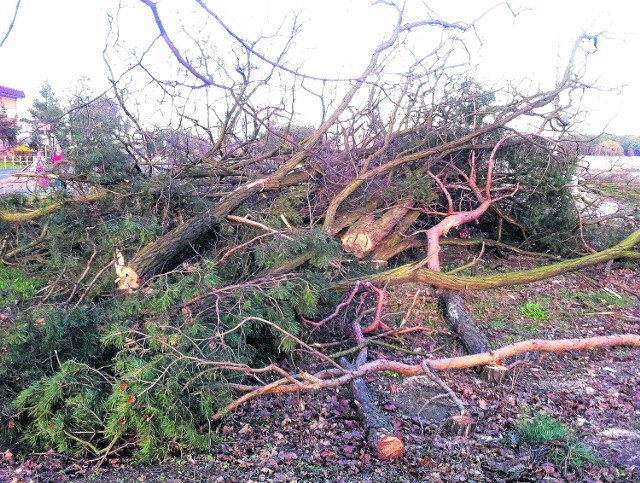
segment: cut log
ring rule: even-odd
[[[357,378],[350,382],[351,389],[358,408],[358,413],[366,432],[366,440],[369,446],[378,458],[382,460],[389,460],[401,457],[405,452],[404,444],[402,436],[396,433],[384,414],[375,404],[371,398],[365,382],[362,378]],[[353,370],[355,366],[347,361],[345,358],[340,358],[340,364],[345,368]]]
[[[477,325],[466,309],[462,298],[459,292],[446,290],[440,292],[438,298],[441,305],[447,321],[452,327],[462,342],[469,355],[491,352],[492,348],[490,342],[486,336]],[[498,364],[493,364],[482,367],[482,377],[489,382],[501,383],[507,372],[505,367]]]
[[[393,232],[394,228],[404,219],[413,205],[413,201],[406,201],[400,205],[388,209],[381,217],[376,217],[371,214],[364,216],[354,223],[341,238],[343,249],[346,253],[351,253],[357,257],[362,258],[375,250],[380,242]]]

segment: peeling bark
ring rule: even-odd
[[[425,366],[431,370],[439,371],[468,368],[497,363],[510,357],[528,352],[559,352],[585,350],[597,348],[623,346],[640,347],[640,334],[620,334],[608,336],[601,336],[578,339],[563,339],[555,340],[533,339],[520,342],[479,354],[436,359],[425,359],[419,364],[408,364],[388,359],[380,359],[362,364],[346,373],[341,369],[327,369],[312,375],[305,373],[290,376],[264,386],[256,386],[233,384],[226,384],[229,389],[246,393],[228,405],[213,416],[214,421],[219,419],[249,400],[263,395],[314,391],[339,387],[364,376],[383,371],[390,371],[407,376],[425,375]],[[295,383],[290,382],[293,378]]]

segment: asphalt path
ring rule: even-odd
[[[0,179],[8,177],[12,175],[12,173],[22,171],[19,169],[8,169],[0,168]]]
[[[37,181],[33,178],[20,178],[12,175],[13,173],[25,171],[20,169],[0,169],[0,195],[15,192],[24,192]]]

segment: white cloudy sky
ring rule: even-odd
[[[590,79],[605,87],[624,87],[621,94],[608,91],[592,92],[584,103],[591,111],[585,130],[593,132],[603,129],[620,134],[640,134],[640,122],[637,114],[640,107],[640,75],[637,58],[640,51],[639,4],[625,0],[515,0],[510,3],[517,10],[525,9],[515,20],[505,7],[495,9],[478,24],[479,41],[470,42],[476,77],[486,83],[523,79],[545,88],[555,81],[558,66],[565,61],[573,40],[583,32],[590,34],[606,32],[600,39],[597,52],[590,61]],[[108,26],[107,13],[115,14],[119,2],[123,7],[120,14],[132,45],[142,49],[146,40],[157,35],[147,7],[135,0],[23,0],[13,31],[0,50],[0,85],[21,89],[28,95],[23,106],[29,106],[47,79],[62,99],[81,76],[90,77],[95,93],[106,88],[108,75],[101,57]],[[255,38],[262,29],[272,32],[286,14],[297,10],[305,21],[303,33],[294,48],[307,73],[319,75],[357,75],[366,63],[370,52],[393,26],[394,19],[387,7],[370,5],[370,0],[237,0],[222,2],[208,2],[230,26],[247,38]],[[470,21],[498,1],[488,0],[407,0],[407,18],[424,14],[426,6],[448,21]],[[167,22],[189,23],[189,12],[199,8],[190,0],[158,0],[161,11],[177,8],[179,13],[167,18]],[[0,40],[6,32],[17,0],[1,0],[0,5]]]

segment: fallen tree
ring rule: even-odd
[[[494,350],[465,307],[461,291],[484,290],[542,280],[621,258],[638,259],[639,227],[619,232],[609,247],[592,254],[583,229],[591,223],[578,215],[569,188],[577,159],[562,141],[570,127],[557,121],[586,86],[579,75],[591,51],[581,37],[570,50],[566,69],[555,84],[537,92],[486,89],[448,63],[450,51],[479,25],[428,18],[408,20],[395,2],[381,2],[398,16],[389,36],[377,46],[358,76],[344,80],[315,77],[288,67],[284,59],[296,36],[285,36],[275,61],[233,32],[204,2],[198,2],[209,28],[221,28],[231,40],[234,68],[202,39],[186,38],[163,23],[164,4],[141,0],[159,30],[158,43],[179,71],[179,81],[161,82],[143,54],[112,79],[114,91],[87,104],[87,94],[78,91],[61,123],[73,141],[74,173],[65,175],[69,191],[63,201],[59,193],[42,199],[17,194],[3,198],[0,212],[1,298],[0,411],[3,438],[33,447],[101,458],[135,447],[140,460],[153,460],[175,451],[207,448],[214,439],[210,424],[246,401],[263,395],[327,389],[350,383],[373,449],[385,458],[401,455],[404,446],[368,393],[362,377],[384,370],[406,375],[486,365],[500,366],[507,358],[530,351],[562,351],[639,344],[637,335],[518,343]],[[470,355],[464,357],[424,359],[419,365],[390,360],[366,361],[366,346],[378,336],[401,331],[386,320],[390,287],[413,283],[440,296],[449,319]],[[127,75],[140,71],[180,112],[181,129],[150,126],[134,112]],[[472,266],[494,247],[554,261],[532,269],[481,276],[461,276],[452,272]],[[320,101],[322,113],[313,127],[295,125],[295,95],[310,92]],[[437,29],[442,41],[416,58],[409,41],[422,29]],[[456,268],[447,273],[448,248],[481,245],[472,262],[449,260]],[[311,343],[345,345],[358,354],[353,363],[316,350]],[[321,367],[310,372],[289,370],[301,352],[317,358]],[[194,66],[183,53],[184,43],[193,40],[203,58]],[[517,132],[512,124],[526,116],[538,122],[532,132]],[[185,108],[191,100],[205,107],[207,116]],[[279,92],[283,98],[264,103],[264,95]],[[338,94],[332,97],[323,89],[330,83]],[[364,328],[348,330],[356,319]],[[234,400],[228,391],[246,393]]]

